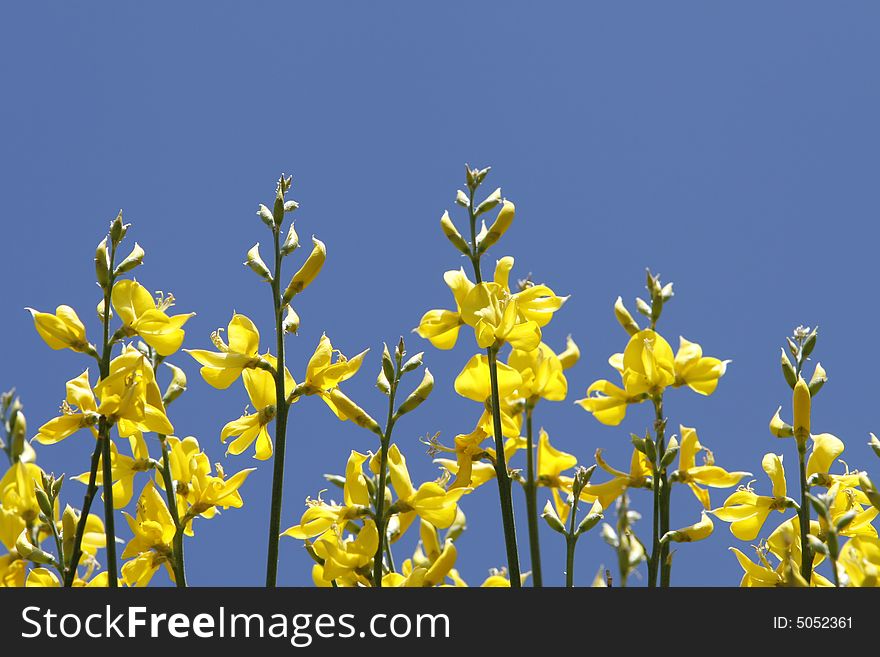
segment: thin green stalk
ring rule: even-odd
[[[187,586],[184,563],[183,538],[186,523],[182,524],[179,515],[176,498],[176,492],[171,474],[170,460],[166,436],[158,434],[162,452],[162,466],[160,470],[166,494],[169,510],[176,529],[173,544],[173,555],[172,568],[174,572],[176,586],[182,588]]]
[[[799,519],[802,557],[801,562],[801,575],[809,585],[812,578],[812,567],[813,557],[808,538],[810,526],[810,504],[807,496],[809,491],[806,472],[806,441],[798,441],[799,469],[801,492],[800,508],[798,513]]]
[[[537,487],[533,435],[533,429],[532,416],[534,407],[528,403],[524,412],[526,428],[527,454],[527,476],[524,488],[526,500],[528,523],[530,553],[533,587],[539,588],[543,586],[542,579],[537,501]]]
[[[659,502],[660,508],[660,522],[659,533],[661,537],[670,530],[670,491],[666,467],[659,470],[660,490]],[[662,392],[654,401],[655,417],[655,429],[658,459],[662,459],[666,449],[665,430],[665,423]],[[670,587],[671,565],[669,558],[669,542],[661,546],[658,566],[660,574],[660,587]]]
[[[98,439],[92,455],[89,480],[76,530],[73,546],[64,580],[64,587],[71,587],[75,579],[79,562],[82,556],[81,546],[90,509],[98,488],[96,483],[98,467],[101,459],[102,441]]]
[[[660,549],[659,519],[660,513],[660,478],[656,471],[653,478],[653,505],[652,528],[652,544],[651,555],[648,564],[648,588],[655,588],[657,584],[658,564]]]
[[[578,537],[576,533],[576,528],[577,510],[579,499],[579,495],[573,497],[572,505],[569,512],[569,530],[566,536],[566,587],[571,588],[574,586],[573,582],[574,566],[575,550]]]
[[[280,240],[280,224],[273,229],[275,265],[271,287],[272,291],[275,316],[275,327],[277,342],[277,362],[275,375],[276,397],[275,444],[267,557],[266,587],[275,587],[277,579],[278,557],[282,503],[287,421],[289,406],[286,396],[285,382],[284,339],[282,292],[280,286],[282,259]]]
[[[500,398],[497,371],[497,350],[491,345],[487,350],[488,363],[490,374],[494,440],[496,452],[495,469],[498,486],[503,528],[511,587],[520,589],[521,583],[511,491],[511,484],[505,458],[500,407]],[[482,280],[480,257],[476,240],[476,216],[474,212],[474,188],[470,188],[470,202],[468,207],[471,238],[471,251],[470,258],[473,266],[476,284],[480,284]]]
[[[389,566],[393,568],[390,563],[391,554],[390,547],[387,543],[387,522],[385,506],[385,502],[388,454],[391,436],[395,422],[394,415],[394,406],[397,389],[400,377],[401,359],[402,354],[398,348],[396,355],[396,367],[393,381],[389,381],[390,387],[388,409],[385,429],[381,438],[380,467],[378,477],[378,486],[376,496],[376,522],[379,540],[374,558],[373,571],[373,585],[378,588],[382,588],[382,577],[383,553],[387,549],[389,557]]]

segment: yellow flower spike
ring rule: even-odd
[[[568,390],[566,378],[563,373],[563,366],[558,356],[544,343],[540,343],[536,349],[529,351],[513,349],[508,359],[508,364],[519,372],[522,378],[522,385],[518,390],[517,395],[527,400],[534,401],[541,398],[551,401],[561,401],[565,399]]]
[[[672,473],[671,480],[686,483],[706,510],[711,508],[710,499],[708,490],[701,488],[701,485],[718,488],[728,488],[737,484],[744,477],[752,475],[747,472],[728,472],[719,466],[708,464],[700,466],[696,466],[696,455],[705,448],[700,444],[695,428],[680,426],[681,442],[679,457],[679,469]]]
[[[622,297],[618,296],[614,305],[614,312],[617,320],[630,336],[634,335],[641,330],[639,326],[625,306],[623,302]]]
[[[228,388],[247,369],[257,367],[262,363],[259,354],[259,330],[249,318],[240,314],[234,314],[227,327],[228,345],[220,337],[221,328],[214,332],[212,339],[219,352],[214,352],[203,350],[183,350],[203,366],[200,371],[203,378],[210,385],[219,389]]]
[[[312,236],[313,249],[308,257],[302,266],[293,276],[283,295],[282,301],[284,305],[288,304],[296,294],[300,293],[313,282],[321,270],[326,259],[326,248],[323,242]]]
[[[461,308],[464,300],[473,287],[473,283],[469,280],[463,269],[447,271],[444,275],[444,280],[452,292],[456,305],[456,310],[431,310],[424,314],[415,332],[422,337],[428,339],[436,348],[446,350],[451,349],[456,343],[460,327],[463,323],[461,316]]]
[[[111,302],[116,313],[130,335],[137,334],[162,357],[174,354],[180,347],[185,335],[182,327],[195,313],[168,316],[164,311],[174,303],[174,297],[169,295],[157,302],[145,287],[133,280],[121,280],[114,285],[111,295]]]
[[[628,395],[657,394],[675,382],[674,356],[670,346],[664,338],[651,329],[645,329],[633,335],[628,343],[623,355],[623,377],[624,387]]]
[[[86,353],[93,350],[86,338],[86,330],[74,309],[66,305],[61,305],[56,308],[55,314],[39,312],[31,308],[26,308],[32,315],[37,332],[50,348],[57,350],[68,348],[77,352]]]
[[[692,542],[702,540],[709,537],[714,529],[714,525],[711,518],[706,511],[701,511],[701,520],[692,525],[680,529],[667,532],[661,539],[661,544],[669,542]]]
[[[809,387],[803,379],[799,378],[795,386],[793,393],[793,429],[795,438],[801,443],[804,443],[810,435],[811,405],[811,396]]]
[[[551,445],[547,432],[542,428],[539,433],[539,441],[537,453],[537,472],[539,485],[558,489],[561,485],[559,476],[563,471],[577,466],[577,458],[573,455],[560,451]]]
[[[491,397],[491,386],[489,365],[487,355],[479,354],[471,358],[455,380],[454,387],[457,393],[463,397],[482,403]],[[502,399],[509,397],[522,385],[522,377],[518,371],[508,365],[498,362],[497,367],[499,395]]]
[[[436,586],[442,583],[454,566],[457,559],[457,551],[452,540],[446,540],[443,548],[431,566],[427,570],[424,577],[424,586]]]
[[[732,361],[702,356],[702,349],[699,344],[691,342],[680,336],[680,347],[674,358],[675,386],[681,386],[686,385],[698,394],[711,395],[717,387],[720,377],[725,374],[727,365]]]
[[[741,540],[750,541],[757,537],[771,511],[775,510],[782,513],[787,509],[795,507],[793,501],[786,497],[785,473],[780,456],[770,453],[763,457],[762,466],[773,484],[773,496],[759,496],[750,489],[742,487],[728,497],[720,508],[710,511],[719,519],[731,523],[730,528],[732,534]]]
[[[109,375],[95,386],[95,394],[101,401],[98,412],[108,418],[109,422],[116,425],[120,437],[128,437],[139,431],[153,432],[165,435],[172,434],[174,430],[166,415],[161,392],[158,387],[153,369],[146,357],[131,346],[127,346],[121,355],[111,361]]]

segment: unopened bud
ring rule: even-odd
[[[546,503],[542,513],[542,517],[550,528],[559,533],[565,534],[566,530],[555,509],[552,503],[548,500]]]
[[[25,560],[38,564],[55,564],[56,560],[54,556],[33,545],[28,538],[27,533],[27,528],[21,532],[15,544],[15,548],[19,555]]]
[[[778,438],[792,437],[794,433],[793,427],[782,420],[780,416],[781,405],[777,410],[770,422],[769,427],[772,435]]]
[[[794,367],[783,349],[781,349],[781,366],[784,377],[789,386],[793,389],[797,382],[797,375]]]
[[[495,220],[491,225],[479,244],[479,249],[480,253],[484,253],[502,237],[510,227],[513,221],[515,214],[515,207],[513,203],[509,201],[505,201]]]
[[[810,356],[814,349],[816,344],[818,331],[818,327],[816,327],[807,337],[803,345],[802,352],[802,358],[805,359]]]
[[[303,291],[317,276],[323,266],[326,259],[326,248],[323,242],[313,237],[313,249],[303,265],[294,275],[284,293],[283,298],[283,303],[288,304],[295,295]]]
[[[109,255],[107,247],[107,238],[104,238],[96,248],[95,259],[96,280],[102,289],[106,289],[110,283],[110,264]]]
[[[286,238],[281,248],[281,256],[287,256],[299,247],[299,239],[294,226],[291,222]]]
[[[877,456],[880,458],[880,441],[874,433],[870,433],[870,438],[869,445]]]
[[[334,389],[329,392],[331,400],[340,413],[343,419],[347,420],[351,420],[357,425],[367,429],[381,437],[382,431],[377,422],[365,411],[338,389]]]
[[[474,216],[478,216],[496,207],[501,201],[501,188],[496,188],[485,200],[479,203],[474,212]]]
[[[793,397],[793,431],[794,435],[799,442],[804,442],[809,438],[811,426],[811,397],[809,388],[806,382],[801,378],[799,378],[794,388]]]
[[[821,363],[817,363],[809,383],[809,389],[811,396],[815,396],[827,381],[827,374]]]
[[[407,360],[403,365],[401,369],[401,373],[407,373],[420,367],[423,363],[423,358],[424,352],[419,352]]]
[[[247,253],[247,258],[244,264],[254,271],[255,273],[268,282],[272,282],[272,275],[268,267],[261,257],[259,251],[259,243],[256,243]]]
[[[185,372],[180,368],[166,361],[163,363],[172,371],[172,379],[165,391],[162,400],[166,406],[178,398],[187,388],[187,380]]]
[[[116,268],[114,272],[114,276],[118,276],[134,269],[142,264],[145,255],[144,251],[136,241],[133,248],[129,254]]]
[[[300,318],[289,303],[286,307],[286,314],[282,324],[282,330],[286,333],[290,333],[297,334],[300,324]]]
[[[637,311],[645,316],[651,318],[653,310],[649,304],[639,297],[636,297],[636,305]]]
[[[275,225],[274,217],[272,211],[268,207],[261,203],[258,208],[257,214],[263,222],[270,228],[274,229]]]
[[[124,238],[130,225],[131,224],[123,224],[123,213],[121,209],[115,219],[111,222],[110,235],[111,242],[116,245],[120,244]]]
[[[660,464],[661,469],[667,468],[673,461],[679,452],[680,450],[680,446],[676,438],[674,436],[670,441],[662,458]]]
[[[614,308],[615,317],[619,323],[627,332],[631,336],[640,331],[640,327],[629,312],[622,301],[622,297],[618,296],[617,300],[615,301]]]
[[[566,339],[566,348],[557,356],[563,369],[568,369],[575,365],[580,358],[580,351],[578,346],[569,334]]]
[[[468,196],[461,190],[457,190],[456,199],[456,203],[461,206],[466,208],[470,207],[470,201]]]
[[[41,488],[35,488],[35,496],[39,507],[41,511],[45,516],[48,522],[52,522],[54,514],[53,509],[53,504],[45,490]]]
[[[434,379],[429,370],[425,367],[423,378],[419,385],[407,398],[396,411],[395,418],[398,418],[403,415],[412,411],[424,402],[433,390],[434,383]]]
[[[470,254],[470,248],[468,244],[457,229],[449,216],[448,212],[444,212],[440,221],[441,228],[444,234],[447,238],[457,250],[466,255]]]

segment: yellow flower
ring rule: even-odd
[[[574,455],[563,452],[553,447],[550,442],[547,432],[542,428],[539,433],[539,442],[537,450],[537,479],[539,485],[552,488],[559,488],[563,486],[563,481],[560,476],[562,472],[577,465],[577,459]],[[570,477],[566,483],[570,483]]]
[[[845,574],[850,586],[863,587],[875,587],[880,586],[880,541],[875,537],[855,537],[848,541],[841,550],[839,558],[839,563]]]
[[[596,380],[587,390],[587,397],[574,402],[580,407],[589,412],[602,424],[613,426],[619,425],[624,419],[628,405],[642,401],[642,396],[631,396],[623,389],[607,380]]]
[[[66,398],[61,408],[62,415],[47,422],[40,428],[34,440],[43,444],[54,444],[84,428],[88,428],[97,436],[96,426],[100,418],[89,380],[89,371],[85,370],[79,377],[66,382]]]
[[[810,434],[811,394],[808,385],[803,379],[799,377],[793,392],[793,427],[795,438],[800,441],[805,441]]]
[[[14,548],[17,538],[27,526],[37,521],[40,513],[40,509],[35,494],[35,487],[39,485],[42,479],[43,472],[40,467],[32,463],[17,462],[8,469],[0,481],[0,541],[10,552]]]
[[[716,358],[703,356],[701,345],[691,342],[680,336],[680,345],[674,359],[675,386],[681,386],[686,385],[696,392],[703,395],[711,395],[717,387],[718,381],[725,373],[729,360],[722,361]]]
[[[731,523],[730,528],[732,534],[741,540],[750,541],[757,537],[771,511],[775,510],[781,513],[795,506],[795,502],[786,496],[787,491],[784,468],[780,456],[771,453],[765,455],[762,461],[762,466],[772,483],[772,496],[759,496],[749,488],[741,488],[727,498],[722,507],[711,511],[715,516],[724,521]]]
[[[474,286],[464,299],[461,315],[464,322],[474,328],[477,343],[482,348],[492,347],[497,348],[506,343],[510,343],[514,348],[529,351],[536,348],[541,340],[541,330],[537,322],[524,318],[520,311],[516,297],[511,295],[501,286],[496,283],[483,283]]]
[[[225,444],[230,437],[237,437],[227,446],[227,454],[239,455],[256,442],[255,459],[266,460],[272,456],[273,446],[267,427],[277,414],[277,394],[275,377],[269,372],[262,369],[245,369],[242,373],[243,382],[251,403],[257,412],[250,414],[246,413],[236,420],[228,422],[221,431],[221,441]],[[294,390],[296,383],[285,367],[285,393],[289,394]],[[277,360],[267,353],[264,358],[274,369],[277,365]]]
[[[95,393],[101,402],[96,412],[106,417],[111,424],[116,424],[120,437],[129,437],[140,431],[157,433],[165,435],[173,433],[174,430],[166,415],[161,392],[158,387],[153,369],[146,357],[131,346],[127,346],[121,355],[111,360],[109,376],[99,381],[95,388]]]
[[[372,519],[367,518],[354,540],[343,540],[340,529],[335,526],[323,533],[313,544],[314,551],[324,562],[321,572],[322,579],[327,582],[354,577],[368,583],[368,578],[358,571],[366,572],[367,568],[371,563],[378,547],[378,532],[375,523]]]
[[[522,321],[529,321],[534,322],[540,327],[546,326],[552,318],[554,313],[562,307],[569,297],[561,297],[557,295],[547,285],[526,283],[522,290],[512,295],[509,283],[509,275],[514,263],[514,258],[507,256],[497,260],[494,275],[494,282],[516,302],[518,312]]]
[[[629,488],[650,488],[652,484],[652,467],[645,455],[637,449],[633,450],[629,473],[612,468],[607,464],[602,456],[602,450],[598,449],[594,455],[598,466],[613,476],[610,481],[599,484],[588,484],[584,487],[581,498],[591,502],[597,499],[603,509],[608,509],[613,502]]]
[[[799,572],[802,557],[800,527],[800,518],[795,515],[784,521],[772,532],[766,541],[766,548],[780,560],[784,561],[790,559]],[[821,532],[820,523],[816,520],[811,520],[809,533],[818,538]],[[820,552],[813,551],[813,564],[814,568],[824,561],[825,555]]]
[[[671,347],[663,337],[651,329],[646,329],[632,335],[623,354],[623,384],[629,396],[646,395],[655,395],[675,382],[675,372],[674,357]]]
[[[347,462],[343,489],[344,505],[324,502],[319,495],[318,500],[306,499],[307,508],[298,525],[292,526],[283,532],[281,536],[289,536],[296,539],[305,540],[325,533],[337,524],[344,525],[345,521],[355,519],[363,515],[371,505],[370,495],[363,469],[363,465],[370,455],[352,451]]]
[[[14,587],[19,588],[25,586],[26,576],[27,561],[20,558],[16,552],[11,552],[0,557],[0,588]]]
[[[218,509],[239,508],[243,506],[243,501],[238,491],[254,468],[243,469],[227,479],[223,468],[219,463],[215,464],[216,474],[212,473],[211,465],[207,455],[201,451],[198,441],[193,437],[188,437],[182,440],[173,436],[167,438],[172,479],[175,483],[179,517],[188,522],[187,533],[192,534],[189,524],[194,517],[212,518]],[[160,486],[162,486],[161,478],[157,477]]]
[[[456,306],[456,311],[438,309],[430,310],[424,314],[418,326],[415,330],[418,335],[429,340],[436,348],[446,350],[451,349],[455,344],[463,321],[461,317],[461,309],[465,298],[473,287],[473,283],[469,280],[463,269],[447,271],[444,275],[444,280],[452,292]]]
[[[134,479],[137,474],[151,470],[155,464],[149,457],[145,450],[136,450],[132,458],[119,452],[117,445],[111,441],[110,447],[111,455],[112,488],[114,508],[119,509],[126,507],[129,503],[133,495]],[[84,484],[88,484],[91,472],[86,472],[72,478]],[[96,473],[96,482],[97,486],[103,486],[103,468],[99,467]],[[144,448],[146,444],[141,442]]]
[[[234,314],[228,325],[228,345],[222,340],[220,328],[212,334],[212,340],[219,351],[213,352],[202,350],[183,350],[203,366],[200,371],[206,382],[218,389],[228,388],[246,369],[258,367],[263,363],[259,355],[259,333],[253,322],[244,315]]]
[[[670,480],[686,483],[706,510],[711,509],[709,491],[699,485],[720,488],[728,488],[737,484],[744,477],[752,475],[747,472],[728,472],[719,466],[714,465],[714,460],[711,453],[707,450],[707,464],[696,466],[696,455],[705,449],[700,443],[695,428],[680,426],[681,437],[682,437],[679,455],[679,468],[670,475]]]
[[[151,480],[145,485],[137,504],[136,518],[125,512],[125,517],[134,536],[129,542],[121,555],[122,559],[132,559],[122,566],[122,580],[129,586],[146,586],[160,566],[165,565],[173,582],[174,576],[170,563],[172,552],[172,544],[176,529],[170,513],[161,495]]]
[[[491,398],[491,387],[490,370],[487,355],[479,354],[471,358],[456,378],[454,384],[455,391],[463,397],[482,403]],[[499,395],[502,400],[511,397],[522,384],[522,377],[517,370],[498,361],[497,368]]]
[[[517,392],[517,396],[533,403],[541,398],[551,401],[561,401],[565,399],[568,390],[567,383],[563,370],[573,365],[579,355],[578,347],[569,336],[567,348],[563,354],[573,354],[565,363],[546,344],[540,343],[536,349],[529,351],[514,349],[508,358],[508,365],[518,371],[522,379],[522,383]]]
[[[184,338],[183,326],[195,313],[182,314],[169,317],[165,311],[174,304],[174,297],[170,294],[157,302],[143,286],[132,280],[121,280],[114,285],[111,295],[111,303],[129,335],[137,334],[162,357],[174,354],[180,347]]]
[[[349,360],[340,352],[333,349],[331,341],[325,334],[321,338],[317,347],[307,366],[305,381],[297,387],[293,396],[294,401],[298,395],[319,395],[337,417],[343,420],[350,419],[333,399],[330,393],[342,383],[355,375],[361,366],[368,349],[361,352]],[[332,360],[335,351],[337,360]]]
[[[801,577],[797,566],[793,561],[785,560],[775,569],[771,566],[762,549],[756,550],[758,555],[759,563],[755,563],[739,550],[735,548],[728,548],[733,552],[744,572],[740,587],[779,587],[795,585],[800,586],[806,586],[806,580]],[[813,570],[812,577],[812,586],[828,587],[833,586],[831,582]]]
[[[57,350],[68,348],[74,351],[83,353],[95,351],[93,347],[87,341],[85,328],[74,309],[66,305],[59,305],[56,310],[55,314],[39,312],[31,308],[27,308],[33,318],[37,331],[50,348]]]
[[[42,567],[33,569],[28,575],[25,586],[29,588],[61,588],[61,583],[55,574],[51,571]],[[108,572],[102,572],[91,578],[82,579],[78,575],[74,580],[72,586],[75,588],[86,587],[90,588],[95,587],[107,587],[109,576]]]
[[[701,519],[697,523],[680,529],[667,532],[661,539],[661,543],[671,542],[692,542],[702,540],[709,537],[714,529],[714,525],[710,517],[705,511],[701,511]]]
[[[450,526],[456,518],[457,504],[461,497],[473,489],[466,487],[458,487],[447,490],[438,482],[426,482],[420,485],[418,489],[414,488],[406,465],[406,461],[396,444],[391,444],[388,453],[388,464],[391,483],[398,498],[393,507],[399,514],[400,532],[401,536],[417,516],[442,529]]]

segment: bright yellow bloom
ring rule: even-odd
[[[33,569],[28,575],[25,586],[29,588],[61,588],[61,583],[55,573],[43,567]],[[83,579],[78,576],[74,579],[72,586],[75,588],[86,587],[90,588],[95,587],[108,587],[109,574],[105,571],[92,578],[87,577]]]
[[[195,313],[182,314],[169,316],[164,312],[174,304],[174,297],[170,294],[157,302],[144,286],[132,280],[121,280],[114,285],[111,296],[111,303],[129,335],[138,335],[162,357],[174,354],[180,347],[184,338],[183,326]]]
[[[785,496],[787,491],[784,468],[780,456],[771,453],[765,455],[762,461],[762,466],[772,483],[772,496],[759,496],[749,488],[741,488],[727,498],[722,507],[711,511],[715,516],[724,521],[731,523],[730,528],[732,534],[741,540],[750,541],[757,537],[771,511],[775,510],[781,513],[795,506],[794,501]]]
[[[86,339],[86,329],[73,308],[66,305],[59,305],[56,310],[55,314],[39,312],[31,308],[27,308],[33,318],[37,331],[50,348],[57,350],[68,348],[74,351],[85,353],[93,349]]]
[[[645,394],[653,395],[658,393],[675,382],[674,355],[668,342],[652,329],[644,329],[631,337],[623,354],[623,383],[628,395],[633,396]]]
[[[540,327],[546,326],[552,318],[554,313],[562,307],[569,297],[561,297],[557,295],[547,285],[526,283],[524,288],[519,292],[511,294],[511,289],[509,283],[509,275],[514,263],[514,258],[507,256],[497,260],[494,275],[494,283],[500,286],[516,303],[521,320],[534,322]]]
[[[250,468],[240,471],[227,479],[223,468],[219,463],[215,464],[216,474],[213,474],[208,456],[200,450],[199,442],[193,437],[188,437],[182,440],[173,436],[167,438],[169,449],[169,458],[172,480],[175,484],[179,518],[187,523],[187,534],[192,535],[191,522],[197,515],[206,518],[214,517],[218,509],[239,508],[244,505],[239,490],[249,475],[255,469]],[[159,486],[164,488],[161,478],[157,475]]]
[[[793,392],[793,426],[796,439],[805,441],[810,434],[811,396],[808,384],[801,378],[799,378]]]
[[[619,425],[624,419],[628,405],[642,401],[642,396],[631,396],[623,389],[607,380],[596,380],[587,390],[587,397],[574,402],[592,414],[602,424],[613,426]]]
[[[218,389],[228,388],[241,374],[244,370],[261,366],[262,360],[259,356],[259,330],[249,318],[240,314],[234,314],[228,325],[227,333],[229,341],[228,345],[222,340],[220,328],[212,334],[212,341],[219,351],[213,352],[202,350],[183,350],[203,366],[200,371],[206,382]]]
[[[703,395],[711,395],[717,387],[718,381],[725,373],[729,360],[723,361],[713,357],[703,357],[701,345],[689,341],[680,336],[680,345],[674,360],[675,386],[681,386],[686,385],[696,392]]]
[[[539,432],[539,441],[537,451],[537,480],[539,485],[551,488],[559,488],[564,485],[561,476],[562,472],[577,465],[577,457],[557,449],[551,445],[547,432],[542,428]],[[570,477],[566,483],[570,483]]]
[[[112,488],[114,508],[119,509],[126,507],[133,497],[134,479],[137,474],[151,470],[155,464],[151,460],[145,450],[141,451],[135,451],[132,457],[120,453],[116,443],[110,442],[111,458]],[[71,478],[87,485],[90,477],[90,471]],[[97,486],[103,486],[103,468],[99,467],[96,473],[96,482]]]
[[[11,552],[0,557],[0,588],[19,588],[24,586],[26,579],[27,561],[21,559],[16,552]]]
[[[831,498],[829,509],[831,517],[831,522],[835,524],[846,514],[854,511],[855,517],[840,531],[840,535],[852,537],[860,536],[872,538],[878,536],[877,529],[871,524],[880,511],[872,505],[863,491],[853,488],[845,487],[836,482],[829,490],[828,494]],[[826,534],[830,529],[821,516],[819,520],[822,534]]]
[[[686,483],[706,510],[711,508],[709,492],[700,485],[718,488],[728,488],[737,484],[744,477],[752,475],[747,472],[728,472],[719,466],[714,465],[714,460],[710,451],[706,450],[707,454],[706,463],[700,466],[696,466],[696,455],[705,449],[700,443],[695,428],[680,426],[681,437],[682,437],[679,455],[679,468],[671,474],[670,480]]]
[[[490,370],[487,355],[477,354],[471,358],[456,378],[454,384],[455,389],[458,394],[468,399],[482,403],[491,398],[492,394],[491,387]],[[511,397],[522,384],[522,377],[517,370],[503,363],[497,362],[497,371],[499,395],[502,400]]]
[[[781,561],[790,559],[799,572],[802,556],[800,530],[800,521],[798,515],[794,516],[783,522],[772,532],[766,541],[766,548]],[[811,520],[809,533],[817,538],[821,535],[820,523],[816,520]],[[825,555],[820,552],[813,551],[813,564],[814,568],[824,561]]]
[[[343,491],[344,505],[339,505],[334,502],[324,502],[319,496],[317,500],[306,499],[307,508],[301,518],[300,523],[287,529],[281,535],[304,540],[323,534],[336,525],[344,526],[347,521],[360,517],[370,508],[371,498],[362,466],[370,456],[353,450],[350,454],[346,467]]]
[[[341,352],[333,349],[331,341],[325,334],[321,338],[317,347],[307,366],[305,381],[297,387],[293,396],[294,401],[298,395],[317,395],[323,400],[339,419],[344,420],[351,419],[335,401],[330,393],[342,383],[356,374],[369,350],[365,350],[348,360]],[[336,361],[332,359],[336,352]]]
[[[406,461],[396,444],[391,444],[388,453],[388,464],[391,483],[398,498],[393,507],[399,512],[400,534],[404,533],[417,515],[438,528],[447,528],[455,521],[458,501],[461,497],[473,489],[466,487],[457,487],[447,490],[439,482],[426,482],[420,485],[418,489],[414,488],[406,465]]]
[[[354,540],[346,540],[342,538],[340,529],[335,526],[322,534],[313,544],[314,551],[325,562],[321,571],[322,579],[327,582],[331,582],[340,578],[349,578],[353,576],[358,576],[368,583],[368,578],[363,575],[372,562],[373,558],[378,547],[379,537],[375,522],[368,517]]]
[[[603,509],[608,509],[613,502],[629,488],[652,488],[652,467],[646,456],[637,449],[633,450],[629,473],[611,468],[603,458],[601,449],[597,449],[595,455],[598,466],[613,476],[610,481],[599,484],[588,484],[584,487],[581,499],[585,499],[585,495],[592,497],[588,501],[598,500]]]
[[[62,415],[47,422],[40,428],[34,440],[43,444],[54,444],[84,428],[88,428],[97,436],[96,426],[100,418],[89,380],[89,371],[85,370],[79,377],[66,382],[66,398],[61,408]]]
[[[767,559],[763,550],[757,550],[758,559],[760,563],[756,564],[737,548],[728,548],[733,552],[744,571],[744,575],[740,583],[740,587],[779,587],[795,585],[806,586],[806,581],[801,577],[797,565],[790,561],[783,561],[775,570]],[[813,570],[811,586],[827,587],[833,584]]]
[[[561,401],[565,399],[568,390],[567,383],[563,370],[573,365],[579,355],[579,351],[576,345],[569,336],[567,348],[563,354],[572,354],[565,364],[544,342],[540,343],[536,349],[529,351],[514,349],[508,358],[508,365],[518,371],[522,379],[522,383],[517,392],[517,396],[533,403],[541,398],[551,401]]]
[[[40,511],[35,492],[35,487],[39,486],[42,479],[43,471],[37,464],[17,462],[11,466],[0,480],[0,541],[9,551],[13,550],[18,537],[27,526],[37,521]]]
[[[256,442],[255,459],[266,460],[272,456],[273,446],[267,427],[277,414],[277,395],[275,378],[270,372],[262,369],[244,369],[242,373],[243,382],[251,403],[257,412],[250,414],[246,413],[236,420],[228,422],[221,431],[221,441],[225,444],[230,437],[237,437],[227,446],[227,454],[239,455]],[[292,393],[296,385],[289,372],[285,367],[285,395]],[[262,358],[274,368],[278,365],[274,356],[267,354]]]
[[[461,315],[464,322],[474,328],[477,343],[482,348],[492,347],[497,348],[506,343],[510,343],[514,348],[529,351],[536,348],[541,340],[541,330],[537,322],[523,318],[516,297],[509,295],[499,284],[483,282],[474,286],[464,299]]]
[[[431,310],[424,314],[416,330],[418,335],[429,340],[434,347],[445,350],[451,349],[456,343],[460,327],[463,323],[461,315],[461,309],[465,298],[473,287],[473,283],[469,280],[463,269],[447,271],[444,275],[444,280],[452,292],[456,306],[456,310]]]
[[[131,559],[122,566],[122,579],[129,586],[146,586],[160,566],[165,565],[173,582],[174,576],[170,562],[172,551],[172,544],[176,529],[170,513],[161,495],[150,480],[145,486],[137,503],[136,518],[124,513],[130,528],[134,535],[121,555],[122,559]]]
[[[116,424],[120,437],[129,437],[138,432],[151,432],[165,435],[173,433],[174,429],[166,415],[161,392],[156,382],[154,371],[148,359],[133,347],[129,346],[124,349],[123,353],[112,360],[108,377],[99,381],[95,388],[95,394],[101,400],[97,412],[106,417],[111,424]]]
[[[880,586],[880,541],[875,537],[856,537],[848,541],[841,550],[839,558],[839,563],[844,572],[850,586],[863,587],[875,587]]]

